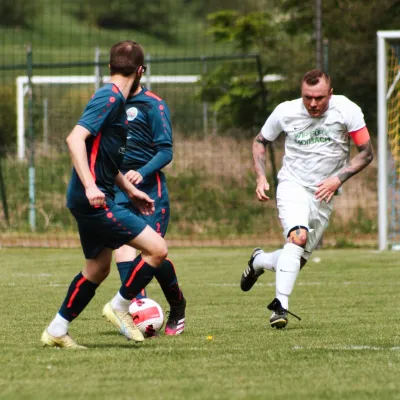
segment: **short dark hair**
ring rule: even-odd
[[[302,84],[305,83],[308,85],[313,86],[319,83],[320,79],[325,79],[325,80],[329,85],[330,88],[331,86],[331,79],[328,74],[321,70],[317,69],[312,69],[314,70],[307,71],[302,80]]]
[[[113,45],[110,51],[110,75],[120,74],[124,76],[128,76],[136,72],[139,67],[144,64],[144,52],[142,47],[138,43],[133,41],[127,40],[128,41],[123,41]]]

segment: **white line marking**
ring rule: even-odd
[[[293,345],[292,350],[343,350],[351,350],[349,351],[357,350],[355,351],[362,350],[369,350],[380,351],[384,350],[395,351],[400,351],[400,346],[386,347],[377,346],[361,345],[350,345],[348,346],[320,346],[310,347],[294,346]]]
[[[392,282],[388,283],[386,282],[381,284],[377,284],[377,282],[370,282],[348,281],[341,282],[299,282],[295,284],[298,286],[317,286],[321,285],[330,286],[346,286],[350,285],[365,286],[400,286],[400,282]],[[221,287],[239,287],[239,283],[205,283],[204,286]],[[265,283],[261,283],[257,282],[254,286],[263,286],[268,287],[275,286],[274,282]]]

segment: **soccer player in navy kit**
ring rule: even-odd
[[[161,169],[171,162],[173,155],[172,133],[169,108],[164,100],[140,85],[140,75],[131,89],[131,94],[126,103],[127,118],[129,127],[125,153],[121,167],[121,171],[129,181],[155,201],[155,212],[151,215],[144,215],[137,210],[123,191],[116,189],[115,203],[129,209],[164,237],[168,226],[170,215],[170,209],[168,193],[165,176]],[[170,306],[170,311],[165,330],[165,335],[178,335],[184,331],[186,301],[179,287],[175,269],[171,261],[167,259],[158,268],[153,270],[154,275],[159,283]],[[132,261],[135,257],[135,249],[129,246],[123,246],[115,252],[116,261],[122,282],[131,267]],[[147,296],[145,291],[136,298]],[[149,337],[153,332],[147,332]]]
[[[43,333],[41,339],[44,346],[80,349],[85,347],[77,344],[68,334],[69,325],[83,310],[93,297],[98,286],[109,274],[113,250],[127,244],[139,249],[141,253],[134,261],[120,289],[111,301],[103,307],[103,316],[114,325],[129,340],[140,342],[144,340],[143,335],[134,324],[128,310],[131,301],[150,281],[153,276],[153,268],[159,266],[167,255],[167,247],[164,239],[141,219],[114,202],[114,184],[124,191],[142,213],[147,214],[154,212],[154,203],[147,194],[134,187],[119,171],[125,149],[128,124],[126,118],[125,103],[135,80],[142,72],[144,60],[144,51],[136,42],[124,41],[112,46],[110,53],[110,82],[97,91],[87,105],[81,118],[66,139],[74,166],[67,193],[67,206],[77,221],[82,246],[86,260],[85,268],[72,280],[64,301],[56,316]]]

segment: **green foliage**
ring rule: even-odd
[[[267,46],[275,46],[277,38],[277,27],[274,23],[271,13],[265,12],[251,12],[243,15],[234,10],[224,10],[209,15],[207,18],[211,26],[207,32],[213,36],[215,42],[233,42],[238,51],[246,53],[253,51],[259,52]]]
[[[254,186],[254,180],[252,176],[243,182],[239,182],[233,178],[226,177],[217,184],[212,176],[206,176],[196,171],[189,171],[176,177],[168,176],[168,184],[172,207],[171,216],[171,225],[169,229],[169,235],[183,237],[196,235],[203,238],[216,237],[237,237],[243,235],[250,235],[263,232],[265,221],[272,221],[270,227],[279,232],[278,222],[274,217],[276,210],[272,207],[265,207],[253,198]]]
[[[257,80],[256,67],[253,63],[243,67],[231,62],[219,66],[209,73],[203,76],[202,81],[202,88],[200,92],[200,96],[203,100],[211,103],[218,116],[219,129],[223,131],[232,128],[240,128],[251,132],[252,128],[256,125],[259,125],[259,117],[262,110],[261,93],[261,89]]]
[[[258,128],[265,115],[265,105],[263,101],[266,94],[263,85],[259,84],[260,78],[255,59],[254,64],[238,66],[238,62],[233,61],[216,67],[213,71],[203,76],[201,84],[201,98],[213,104],[214,109],[217,113],[219,122],[222,130],[226,130],[230,128],[237,128],[251,131]],[[237,50],[244,54],[252,52],[262,54],[265,47],[272,51],[277,45],[277,27],[273,21],[272,14],[268,12],[250,12],[243,15],[234,10],[225,10],[208,15],[210,26],[208,32],[213,38],[216,43],[231,42]]]
[[[172,39],[172,32],[174,12],[178,12],[181,6],[180,0],[154,0],[147,2],[138,2],[128,1],[122,2],[119,0],[88,0],[84,2],[80,0],[72,0],[73,13],[82,20],[90,24],[101,28],[117,30],[124,29],[132,29],[142,31],[164,39]]]
[[[209,14],[217,12],[221,10],[230,10],[234,9],[240,12],[247,12],[264,10],[271,7],[271,0],[217,0],[219,1],[211,0],[204,0],[200,1],[196,0],[184,0],[185,6],[187,5],[191,7],[195,15],[201,17],[205,16]]]
[[[36,1],[32,0],[28,1],[24,0],[12,0],[14,1],[0,0],[0,26],[9,27],[19,27],[23,26],[26,27],[31,25],[34,20],[36,16],[37,8]]]

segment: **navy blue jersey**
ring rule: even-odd
[[[126,103],[126,108],[129,130],[126,145],[126,149],[123,161],[120,169],[123,174],[130,170],[136,170],[141,174],[144,179],[148,176],[158,171],[166,165],[172,160],[172,133],[169,108],[163,100],[153,93],[143,87],[140,93],[129,98]]]
[[[124,154],[127,135],[128,124],[126,118],[125,103],[126,99],[115,85],[110,83],[105,85],[97,91],[87,105],[80,119],[77,124],[87,129],[93,135],[86,139],[86,147],[89,166],[93,177],[98,188],[110,198],[114,199],[114,189],[115,179],[118,173]],[[74,167],[67,192],[67,207],[72,208],[85,206],[89,206],[89,202],[85,194],[85,190]]]

